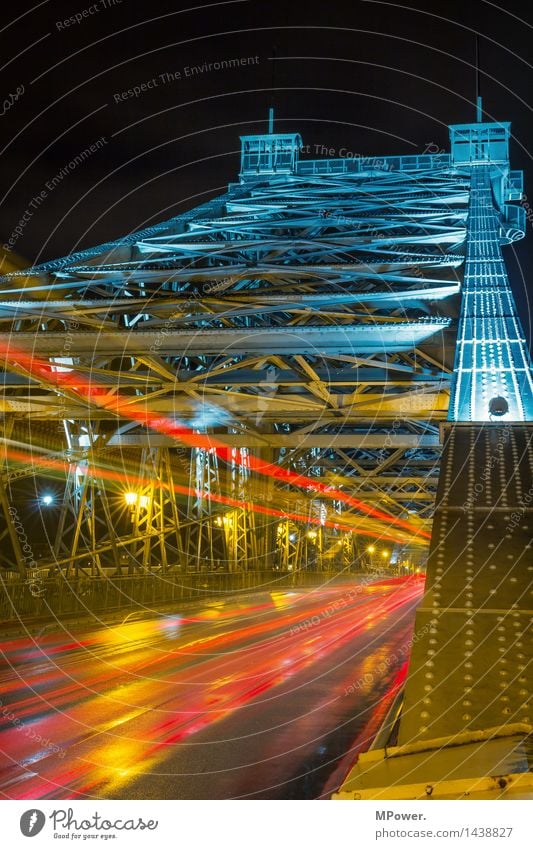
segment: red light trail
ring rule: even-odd
[[[190,447],[214,451],[219,458],[226,462],[234,461],[238,452],[212,435],[195,433],[190,427],[134,406],[130,397],[107,393],[105,389],[91,385],[90,380],[73,369],[68,373],[64,372],[65,364],[58,366],[35,357],[28,353],[4,344],[1,356],[33,378],[37,378],[57,388],[66,389],[73,393],[78,401],[89,402],[100,408],[108,410],[120,418],[126,418],[169,436]],[[395,517],[343,492],[337,488],[284,468],[274,463],[264,461],[251,453],[247,453],[244,465],[254,472],[309,491],[319,493],[325,497],[341,501],[370,517],[407,530],[413,535],[431,539],[430,534],[414,526],[409,522]]]
[[[0,719],[0,789],[5,796],[16,799],[106,797],[126,794],[138,783],[166,781],[171,793],[191,793],[193,782],[206,780],[211,795],[216,787],[233,798],[286,781],[313,756],[317,739],[341,728],[346,717],[361,714],[350,745],[368,746],[404,676],[411,643],[414,609],[423,592],[423,579],[393,579],[366,584],[323,587],[312,593],[264,593],[259,596],[147,620],[70,633],[52,632],[38,641],[21,637],[4,644],[4,660],[1,664],[3,709]],[[223,759],[224,769],[205,775],[206,766],[224,746],[242,751],[242,763],[232,770]],[[382,661],[393,651],[396,659],[388,665]],[[152,798],[160,798],[158,788],[151,788]]]
[[[376,538],[376,532],[360,530],[358,526],[349,525],[340,521],[327,520],[295,512],[276,509],[252,502],[244,502],[222,494],[208,493],[201,493],[189,487],[175,483],[171,485],[158,481],[157,486],[162,489],[171,490],[177,494],[186,496],[201,495],[208,500],[233,508],[240,508],[244,506],[253,512],[283,519],[289,519],[298,522],[334,528],[348,532],[357,532],[359,535]],[[126,478],[128,485],[143,487],[150,485],[153,481],[131,473],[123,474],[91,462],[91,471],[87,473],[111,482],[124,484]],[[79,465],[78,461],[64,460],[45,456],[39,458],[38,463],[39,467],[64,472],[67,464]],[[36,464],[35,455],[19,449],[5,448],[3,454],[14,462],[31,463]],[[392,542],[405,542],[405,538],[379,533],[380,539]]]

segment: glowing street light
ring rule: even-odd
[[[381,553],[381,555],[384,559],[389,557],[389,552],[387,550],[383,550]]]
[[[54,503],[54,499],[53,495],[49,494],[45,494],[41,499],[41,503],[45,506],[50,506]]]
[[[125,503],[132,508],[138,504],[140,508],[145,509],[149,508],[150,500],[149,496],[145,495],[139,495],[137,492],[129,491],[124,494]]]
[[[374,554],[375,550],[375,546],[373,545],[369,545],[366,550],[370,554]]]
[[[317,536],[317,531],[313,530],[311,530],[307,532],[307,537],[311,540],[316,540]]]

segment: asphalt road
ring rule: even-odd
[[[190,607],[175,614],[113,626],[52,632],[36,640],[24,638],[4,642],[0,672],[0,792],[4,798],[23,799],[115,798],[119,799],[314,798],[329,794],[341,780],[356,752],[367,748],[405,676],[415,610],[423,589],[421,578],[397,579],[300,591],[266,592]]]

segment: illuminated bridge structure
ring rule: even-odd
[[[470,192],[462,299],[448,422],[442,427],[444,446],[423,601],[417,611],[412,652],[405,693],[393,737],[382,737],[381,747],[361,756],[341,789],[340,798],[532,798],[531,629],[533,610],[533,383],[531,363],[501,254],[502,230],[498,206],[509,182],[519,189],[521,179],[509,171],[509,125],[480,122],[450,127],[452,163],[460,173],[469,174]]]
[[[438,427],[447,415],[453,358],[454,327],[463,263],[470,186],[468,175],[453,168],[449,155],[299,161],[300,135],[271,133],[243,137],[240,176],[227,193],[163,223],[106,244],[2,278],[0,298],[0,355],[5,365],[1,399],[5,447],[1,499],[6,518],[2,554],[3,567],[25,573],[35,560],[21,549],[21,537],[9,520],[12,506],[39,550],[39,566],[55,566],[63,572],[131,572],[275,569],[340,569],[362,564],[371,543],[406,562],[417,563],[429,538],[441,450]],[[501,227],[509,240],[521,234],[510,208],[502,204]],[[504,197],[520,196],[513,177],[505,184]]]
[[[4,426],[1,504],[5,517],[0,557],[6,570],[31,578],[36,565],[68,574],[160,574],[168,572],[337,570],[373,565],[366,548],[385,548],[383,563],[419,563],[430,537],[442,446],[439,428],[467,397],[474,322],[462,316],[459,328],[461,360],[450,406],[461,285],[465,281],[463,305],[471,303],[469,269],[473,269],[472,203],[490,204],[490,244],[501,290],[498,309],[507,309],[516,337],[507,345],[498,327],[489,348],[508,357],[525,350],[498,247],[523,236],[522,176],[501,159],[497,171],[467,167],[456,159],[460,143],[452,127],[452,154],[301,160],[299,134],[267,133],[242,137],[240,177],[225,194],[161,223],[106,244],[0,278],[0,358],[4,364],[0,402]],[[531,380],[525,363],[520,373],[495,369],[503,382],[493,389],[514,408],[516,382]],[[496,125],[507,139],[508,125]]]
[[[361,757],[339,795],[389,798],[394,785],[402,798],[440,797],[470,792],[531,791],[528,640],[531,618],[533,399],[531,364],[503,261],[502,247],[525,235],[521,173],[509,168],[509,124],[481,122],[450,127],[450,154],[305,160],[299,134],[269,132],[242,138],[240,175],[225,194],[164,222],[106,244],[0,278],[0,359],[3,364],[0,561],[9,599],[59,610],[47,582],[51,575],[78,589],[83,578],[98,578],[82,605],[94,610],[97,594],[126,576],[142,576],[152,604],[187,576],[227,575],[226,589],[257,585],[256,576],[375,568],[378,555],[397,569],[421,562],[430,539],[426,592],[418,613],[403,707],[385,746]]]

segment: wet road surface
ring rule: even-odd
[[[189,606],[178,613],[118,625],[57,630],[38,637],[4,641],[0,673],[0,792],[4,798],[23,799],[115,798],[119,799],[314,798],[333,791],[357,751],[367,749],[405,677],[415,610],[423,589],[422,579],[416,577],[345,584],[306,590],[264,592]]]

